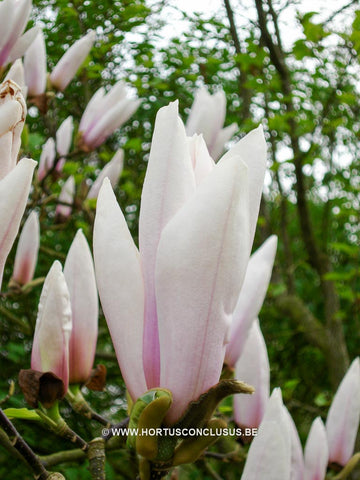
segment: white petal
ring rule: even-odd
[[[283,405],[281,399],[281,395],[275,390],[269,400],[264,417],[259,429],[258,434],[254,439],[249,450],[245,466],[241,480],[290,480],[290,469],[291,453],[290,449],[291,441],[289,425],[285,415]]]
[[[306,443],[304,455],[305,455],[305,465],[304,480],[313,480],[324,479],[326,474],[329,456],[326,432],[324,425],[320,417],[317,417],[312,424]]]
[[[262,127],[261,124],[258,128],[253,130],[230,149],[222,158],[226,158],[231,155],[239,155],[243,161],[247,164],[249,171],[250,199],[250,206],[251,238],[253,239],[255,232],[260,205],[261,196],[263,187],[267,155],[266,156],[267,149]]]
[[[250,258],[247,268],[245,278],[241,290],[233,315],[230,332],[230,340],[226,350],[225,362],[230,366],[234,366],[242,351],[253,321],[258,316],[262,306],[270,280],[277,247],[277,237],[272,234]]]
[[[17,59],[23,56],[27,49],[32,43],[40,31],[39,27],[33,27],[18,39],[13,47],[10,52],[8,60],[11,63]]]
[[[24,158],[17,165],[9,174],[0,181],[0,286],[5,262],[18,232],[21,219],[24,212],[31,184],[33,172],[36,163],[32,160]]]
[[[72,141],[72,136],[74,127],[73,122],[73,116],[68,116],[62,123],[58,129],[56,133],[56,148],[59,156],[66,156],[69,152]]]
[[[251,395],[234,395],[234,416],[235,420],[238,425],[252,428],[257,428],[261,423],[269,396],[270,384],[270,370],[268,357],[265,342],[260,329],[258,320],[256,319],[252,326],[241,356],[235,366],[235,378],[251,385],[255,388],[255,393]]]
[[[213,171],[199,186],[195,194],[169,222],[163,230],[158,248],[156,271],[156,295],[158,311],[161,360],[161,386],[170,389],[174,396],[174,403],[169,417],[172,421],[182,414],[188,402],[197,399],[199,395],[218,382],[224,357],[224,348],[231,316],[243,279],[248,259],[249,224],[248,219],[248,189],[246,165],[237,157],[232,157],[227,161],[217,164]]]
[[[55,260],[45,280],[40,298],[38,314],[36,322],[32,352],[31,365],[32,369],[44,372],[50,371],[61,378],[67,389],[68,379],[68,368],[69,340],[72,328],[70,298],[69,293],[63,273],[59,262]]]
[[[195,181],[184,126],[178,115],[178,104],[175,102],[159,110],[156,119],[149,161],[142,193],[139,226],[139,240],[141,259],[144,277],[146,299],[145,304],[144,365],[149,388],[158,386],[159,378],[159,349],[154,277],[157,249],[161,233],[164,227],[195,191]],[[153,365],[155,355],[157,364]]]
[[[105,166],[96,179],[90,189],[87,196],[88,199],[97,198],[99,191],[104,179],[107,177],[109,178],[112,188],[115,188],[121,174],[123,168],[124,152],[122,149],[119,149],[109,163]]]
[[[96,277],[102,306],[108,325],[117,356],[121,371],[130,394],[134,401],[147,390],[143,369],[142,353],[144,300],[143,283],[138,252],[130,234],[124,217],[113,194],[109,180],[105,179],[98,196],[97,207],[94,229],[94,254]]]
[[[341,382],[335,395],[328,413],[326,424],[326,428],[329,448],[329,461],[338,463],[341,465],[345,465],[351,457],[353,453],[360,420],[360,357],[357,357],[352,363],[349,369]]]

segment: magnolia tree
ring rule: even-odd
[[[197,91],[185,126],[179,115],[177,101],[163,107],[157,112],[141,199],[137,247],[114,193],[124,165],[124,151],[118,148],[96,178],[88,178],[85,166],[96,160],[105,141],[134,115],[142,100],[123,82],[103,86],[93,93],[79,119],[69,114],[62,123],[52,115],[56,133],[39,146],[38,163],[25,157],[27,104],[40,115],[51,116],[54,99],[66,97],[66,89],[87,57],[97,38],[92,30],[72,44],[48,75],[44,35],[37,26],[25,32],[31,9],[30,0],[3,0],[0,4],[0,75],[0,278],[6,269],[12,272],[2,287],[2,301],[40,295],[35,325],[30,324],[26,335],[32,336],[31,350],[25,346],[17,382],[21,390],[11,387],[0,411],[0,444],[12,454],[24,460],[37,479],[67,478],[66,463],[89,461],[87,478],[104,479],[108,470],[105,457],[112,451],[132,459],[131,467],[124,461],[123,476],[108,475],[113,478],[186,478],[186,465],[208,457],[233,462],[235,477],[247,480],[319,480],[327,478],[346,479],[356,467],[360,454],[354,452],[360,414],[360,361],[355,358],[338,388],[325,421],[315,417],[303,450],[295,424],[284,404],[280,387],[270,393],[270,369],[266,346],[260,327],[261,309],[271,277],[277,246],[277,237],[273,234],[251,255],[266,171],[267,147],[261,124],[224,152],[225,146],[239,127],[235,124],[225,127],[226,97],[221,88],[212,96],[204,86]],[[118,362],[126,393],[118,388],[111,412],[96,409],[90,404],[106,387],[106,366],[94,363],[99,329],[98,293]],[[73,239],[65,259],[41,242],[46,228]],[[26,434],[36,422],[43,439],[28,443]],[[83,229],[76,230],[71,222],[74,211],[83,212]],[[40,455],[47,435],[57,436],[48,455]],[[47,277],[33,277],[40,259]],[[13,244],[17,245],[13,264],[6,262]],[[5,306],[0,312],[22,324]],[[126,403],[127,417],[118,416],[118,409]],[[69,424],[69,405],[77,415]],[[231,443],[232,451],[224,451],[224,440]],[[93,258],[87,237],[93,237]],[[209,465],[209,475],[220,478]]]

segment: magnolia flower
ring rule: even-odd
[[[291,431],[287,416],[282,401],[280,389],[275,389],[270,398],[267,405],[266,410],[257,435],[252,442],[249,451],[241,480],[290,480],[291,464]]]
[[[227,127],[222,128],[225,120],[226,110],[226,98],[223,90],[219,90],[213,95],[209,94],[206,88],[201,88],[196,92],[194,101],[190,111],[186,126],[187,135],[192,136],[194,133],[203,134],[206,143],[210,154],[213,159],[217,160],[224,150],[224,145],[234,134],[238,129],[236,122]]]
[[[7,80],[11,80],[15,83],[21,88],[21,92],[25,100],[28,92],[28,88],[25,84],[24,68],[21,59],[17,59],[13,64],[9,70],[4,80],[4,82]]]
[[[41,30],[40,30],[32,44],[27,50],[25,54],[24,59],[25,81],[28,88],[28,92],[30,96],[36,96],[44,94],[46,89],[47,76],[46,55],[46,48],[43,34]]]
[[[32,211],[25,223],[20,236],[15,257],[14,268],[12,279],[19,284],[23,285],[29,282],[33,279],[35,269],[37,262],[40,239],[40,229],[38,215],[35,211]]]
[[[62,123],[58,129],[56,133],[56,149],[60,157],[68,155],[71,145],[74,126],[73,123],[73,117],[69,115]]]
[[[0,181],[0,273],[0,287],[1,285],[5,262],[18,232],[21,219],[25,209],[28,196],[30,190],[33,172],[36,162],[30,159],[24,158],[17,165],[9,174]]]
[[[262,306],[270,280],[276,253],[277,245],[277,237],[272,234],[263,244],[251,257],[247,269],[243,285],[234,312],[230,332],[230,340],[227,346],[226,351],[225,361],[229,366],[233,367],[241,354],[249,331],[254,320],[258,315]]]
[[[31,0],[3,0],[0,4],[0,29],[1,33],[0,44],[0,69],[8,64],[13,62],[18,58],[22,56],[34,39],[38,31],[36,27],[29,30],[23,35],[22,35],[28,21],[31,9]]]
[[[91,49],[95,40],[95,32],[91,30],[83,37],[78,40],[66,51],[57,64],[50,75],[50,81],[58,90],[63,91],[74,77],[77,71],[84,61]]]
[[[139,230],[140,256],[128,230],[125,219],[117,203],[109,182],[105,180],[98,198],[94,232],[94,254],[97,279],[102,304],[123,376],[130,394],[134,400],[151,388],[159,386],[171,390],[174,400],[166,421],[173,423],[181,416],[189,403],[218,382],[222,368],[229,323],[239,293],[249,257],[258,211],[265,169],[266,149],[261,127],[253,131],[238,144],[236,154],[231,150],[196,187],[195,177],[184,127],[178,115],[176,102],[158,111],[142,197]]]
[[[82,230],[78,230],[67,256],[64,268],[64,274],[69,290],[70,295],[73,325],[69,348],[69,383],[84,383],[89,378],[94,360],[98,329],[98,302],[94,268],[91,253],[87,242]]]
[[[39,182],[40,180],[41,182],[46,175],[53,167],[56,155],[54,139],[50,137],[45,143],[42,148],[42,151],[40,157],[39,166],[37,174]]]
[[[304,452],[305,460],[305,470],[303,480],[322,480],[325,478],[327,469],[329,455],[326,432],[324,425],[320,417],[317,417],[312,424],[306,443]]]
[[[119,149],[108,164],[106,164],[92,185],[88,193],[87,198],[89,199],[93,198],[97,198],[100,188],[103,182],[104,178],[109,177],[110,182],[113,189],[116,185],[120,176],[123,168],[124,154],[123,150]]]
[[[235,366],[235,377],[252,385],[255,389],[255,393],[250,396],[244,396],[234,395],[234,416],[235,420],[238,425],[253,428],[257,428],[261,423],[269,396],[270,384],[270,370],[268,357],[265,342],[260,329],[258,318],[253,323],[251,328],[242,353]]]
[[[329,448],[329,461],[344,465],[348,462],[352,455],[359,426],[360,414],[360,357],[357,357],[352,363],[349,369],[341,382],[335,395],[328,413],[326,424],[326,430]]]
[[[140,103],[139,99],[130,97],[128,89],[124,83],[119,80],[110,90],[106,95],[104,88],[100,88],[93,96],[87,106],[82,116],[79,127],[79,131],[81,135],[80,144],[81,148],[86,151],[91,151],[103,143],[106,139],[111,134],[131,117],[138,107]]]
[[[21,134],[24,124],[27,110],[24,98],[21,92],[21,88],[10,79],[0,85],[0,169],[0,179],[4,177],[15,167],[21,143]]]
[[[67,285],[62,271],[60,262],[55,261],[46,277],[40,297],[38,312],[35,329],[31,358],[31,369],[41,372],[51,372],[57,376],[63,381],[66,391],[68,387],[69,375],[69,341],[72,327],[70,297]]]
[[[72,208],[72,204],[74,199],[75,193],[75,180],[73,176],[70,176],[67,180],[63,186],[59,196],[59,203],[56,208],[56,216],[60,217],[64,219],[68,218],[71,214]]]

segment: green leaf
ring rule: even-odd
[[[35,421],[41,421],[40,417],[34,410],[30,410],[26,408],[9,408],[4,410],[5,415],[10,419],[16,418],[21,419]]]

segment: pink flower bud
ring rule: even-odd
[[[15,257],[14,268],[12,279],[21,285],[23,285],[31,281],[33,278],[37,262],[40,239],[40,229],[38,215],[35,211],[32,211],[25,223],[20,236]]]
[[[66,281],[59,262],[55,260],[45,280],[41,294],[39,304],[38,314],[36,322],[31,359],[31,369],[42,372],[51,372],[61,378],[67,391],[69,376],[69,341],[72,327],[70,297]]]
[[[64,219],[68,218],[71,214],[73,201],[75,194],[75,180],[73,176],[70,176],[67,180],[63,186],[59,196],[59,203],[56,208],[56,216],[59,216]],[[61,203],[70,204],[68,205],[62,205]]]
[[[0,29],[1,33],[0,44],[0,67],[5,66],[9,63],[13,62],[24,54],[27,49],[34,39],[38,31],[36,27],[28,31],[22,36],[28,21],[31,9],[31,0],[5,0],[0,3]]]
[[[46,60],[46,50],[44,38],[42,31],[40,30],[32,44],[27,50],[24,57],[24,61],[25,79],[29,95],[34,96],[42,95],[46,89],[46,80],[47,71]]]
[[[97,198],[100,189],[104,179],[107,177],[109,178],[112,188],[115,188],[121,174],[123,167],[124,153],[122,149],[119,149],[108,164],[107,164],[99,174],[97,178],[94,182],[89,191],[87,197],[89,199],[93,198]]]
[[[71,303],[73,327],[70,339],[69,356],[69,383],[85,383],[88,379],[90,375],[94,360],[98,329],[98,300],[94,268],[91,253],[86,239],[81,230],[78,230],[67,256],[64,268],[64,274],[69,290]]]
[[[225,144],[233,135],[237,131],[238,127],[235,123],[222,129],[225,120],[226,110],[226,98],[223,90],[219,90],[213,95],[209,94],[206,88],[201,88],[196,92],[194,101],[190,111],[186,126],[187,135],[191,136],[196,133],[202,134],[207,145],[211,157],[215,160],[219,158],[224,149]]]
[[[343,466],[347,463],[353,454],[357,432],[358,432],[360,416],[360,357],[357,357],[352,363],[349,369],[340,384],[331,404],[326,421],[326,427],[329,449],[329,461],[338,463]]]
[[[33,172],[36,163],[32,160],[23,158],[11,172],[0,181],[0,243],[1,247],[0,252],[0,287],[4,268],[5,262],[15,240],[26,205],[28,196],[30,190]]]
[[[140,103],[140,99],[129,97],[129,90],[123,82],[117,82],[106,95],[103,88],[99,89],[93,96],[86,108],[81,119],[79,127],[79,131],[81,135],[80,146],[84,151],[90,151],[96,148],[100,145],[117,129],[130,118],[137,109]]]
[[[75,42],[63,55],[53,70],[50,76],[50,81],[58,90],[63,91],[71,81],[89,53],[95,40],[95,32],[91,30],[86,35]]]
[[[11,80],[7,80],[0,85],[0,156],[1,160],[0,165],[0,179],[4,177],[15,167],[21,143],[21,136],[27,112],[24,98],[21,92],[21,88]]]
[[[40,157],[39,166],[37,174],[39,181],[42,181],[45,176],[49,171],[53,167],[56,155],[54,139],[50,137],[45,143],[42,148],[42,151]]]

